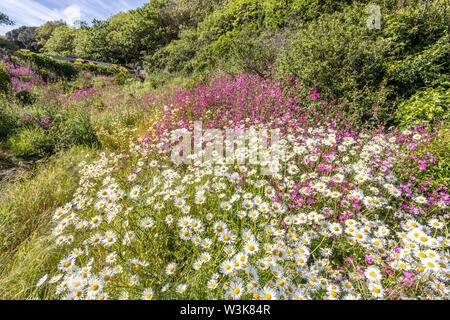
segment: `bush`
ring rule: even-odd
[[[391,41],[378,36],[378,30],[367,29],[366,22],[365,5],[355,4],[341,13],[327,14],[308,24],[297,33],[288,50],[283,51],[279,56],[276,64],[279,71],[284,74],[292,74],[308,87],[312,87],[317,83],[321,93],[329,99],[337,99],[341,102],[349,102],[349,112],[360,116],[360,122],[368,121],[372,122],[389,118],[391,104],[385,102],[392,89],[387,87],[386,70],[386,62],[391,50]]]
[[[36,102],[37,100],[37,96],[29,91],[28,90],[24,90],[16,93],[15,94],[16,99],[20,101],[23,105],[30,105]]]
[[[26,158],[36,156],[40,157],[52,152],[55,150],[55,142],[50,135],[46,131],[36,127],[22,127],[13,135],[8,139],[7,144],[8,149],[13,153],[18,156]]]
[[[232,63],[237,67],[239,71],[242,71],[263,76],[274,62],[276,61],[277,56],[282,49],[286,48],[289,36],[289,31],[267,31],[259,32],[249,27],[244,27],[231,39],[232,47]]]
[[[15,129],[17,121],[18,121],[19,117],[15,109],[12,108],[9,102],[4,99],[5,98],[0,97],[0,139],[2,139],[6,138],[10,135],[12,134]]]
[[[60,125],[52,128],[52,134],[58,137],[59,145],[63,147],[69,147],[73,145],[78,145],[93,146],[97,144],[98,140],[92,125],[90,115],[87,111],[82,111],[76,113],[70,114],[65,121],[62,121]]]
[[[450,104],[450,82],[446,82],[435,88],[429,88],[418,91],[407,100],[399,104],[398,111],[396,119],[401,127],[415,125],[426,122],[431,122],[438,118],[443,120],[448,119],[448,107]]]
[[[36,104],[30,107],[26,110],[22,110],[20,115],[16,114],[16,108],[1,107],[5,110],[0,116],[0,123],[2,126],[0,133],[2,137],[7,138],[6,146],[12,154],[22,157],[40,157],[49,155],[61,149],[69,148],[75,145],[94,146],[98,144],[98,140],[91,121],[90,112],[86,110],[58,110],[53,106]]]
[[[427,170],[423,170],[421,175],[419,177],[420,180],[430,182],[430,188],[436,188],[450,185],[450,161],[449,157],[450,151],[450,130],[448,124],[448,122],[444,122],[438,134],[431,142],[429,146],[425,151],[434,156],[436,160],[433,166],[432,166]]]
[[[121,73],[116,74],[114,78],[114,83],[115,83],[119,85],[124,85],[127,80],[132,78],[132,76],[127,72],[119,72]]]
[[[73,65],[79,70],[89,71],[92,72],[97,75],[99,74],[108,75],[116,75],[122,73],[128,73],[128,69],[125,68],[121,66],[114,64],[110,66],[105,66],[93,63],[94,62],[89,62],[83,61],[82,63],[78,62],[80,60],[77,60]]]
[[[409,96],[414,93],[417,89],[427,86],[433,86],[446,81],[450,81],[450,39],[447,33],[442,38],[420,52],[406,56],[403,60],[396,61],[391,66],[391,81],[399,90],[399,94],[403,93]]]
[[[428,190],[435,190],[439,188],[443,190],[450,185],[450,160],[448,155],[450,154],[450,130],[448,125],[448,121],[444,121],[436,128],[434,128],[436,132],[424,146],[420,148],[413,159],[411,159],[410,165],[405,167],[411,175],[415,177],[414,184],[419,185]]]
[[[174,40],[166,46],[156,51],[154,55],[146,57],[144,60],[147,72],[150,74],[156,70],[164,70],[168,72],[175,72],[179,71],[187,73],[194,70],[192,61],[201,47],[199,44],[198,33],[194,30],[187,30],[179,34],[181,39]]]
[[[450,18],[448,4],[447,0],[436,0],[432,1],[420,0],[409,0],[398,5],[398,1],[392,1],[394,6],[383,8],[381,10],[388,13],[383,15],[383,25],[382,30],[384,37],[391,39],[394,47],[396,55],[401,55],[416,54],[437,41],[448,32],[448,22]]]
[[[78,71],[72,63],[60,61],[44,55],[34,53],[27,50],[19,50],[12,58],[23,64],[27,64],[37,73],[43,77],[44,81],[52,80],[51,73],[54,73],[57,77],[66,79],[70,80],[74,79],[78,75]]]
[[[267,68],[267,61],[272,62],[279,48],[280,35],[289,35],[288,29],[296,28],[306,21],[317,18],[323,13],[340,10],[352,1],[292,0],[267,0],[263,1],[251,0],[234,0],[216,4],[213,11],[191,28],[181,28],[177,38],[158,50],[151,56],[146,57],[146,70],[150,73],[156,69],[161,69],[171,72],[182,72],[186,74],[207,72],[213,70],[239,67],[240,70],[250,70],[261,75]]]
[[[4,36],[0,36],[0,50],[2,50],[2,49],[9,55],[13,53],[18,50],[19,50],[19,47],[17,45],[3,37]]]
[[[0,64],[0,93],[4,93],[5,94],[9,91],[10,87],[10,82],[11,82],[9,74],[7,70]]]
[[[119,65],[114,64],[110,66],[99,65],[92,62],[88,62],[84,60],[78,59],[73,63],[59,60],[40,54],[34,53],[27,50],[18,50],[12,58],[13,62],[23,65],[26,65],[40,76],[46,82],[55,80],[68,81],[75,80],[80,71],[87,71],[92,73],[95,75],[107,75],[111,76],[116,75],[118,83],[124,83],[126,79],[133,77],[126,68]]]
[[[254,0],[237,0],[229,2],[226,6],[216,8],[214,12],[206,17],[196,28],[182,30],[179,34],[179,39],[174,40],[166,46],[157,51],[154,55],[146,58],[146,69],[149,74],[156,68],[166,70],[170,72],[183,72],[187,74],[205,72],[213,69],[217,69],[220,63],[226,62],[232,55],[232,50],[233,44],[231,40],[235,34],[239,32],[241,26],[248,24],[250,25],[255,24],[256,28],[261,27],[264,15],[260,1]]]

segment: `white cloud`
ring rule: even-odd
[[[81,9],[78,5],[74,4],[69,6],[62,11],[62,15],[64,16],[63,20],[70,26],[73,26],[75,21],[80,20],[82,20],[82,16]]]
[[[89,22],[94,18],[101,19],[105,19],[120,11],[127,11],[142,5],[149,0],[145,0],[76,0],[0,0],[0,12],[4,13],[10,17],[15,22],[15,26],[0,26],[0,34],[3,34],[12,29],[17,28],[23,25],[30,26],[39,26],[43,24],[47,21],[62,20],[72,26],[76,20],[85,20]]]

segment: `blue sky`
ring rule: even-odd
[[[150,0],[80,0],[76,1],[72,0],[0,0],[0,12],[6,14],[15,22],[15,26],[0,26],[0,34],[4,35],[8,31],[23,25],[30,26],[39,26],[50,20],[64,20],[71,26],[75,20],[82,20],[90,23],[94,18],[104,20],[121,11],[126,11],[140,7]]]

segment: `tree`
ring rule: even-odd
[[[134,15],[133,24],[131,27],[138,36],[142,50],[140,50],[141,55],[145,54],[152,55],[156,52],[157,49],[167,44],[178,36],[179,28],[170,24],[168,21],[164,19],[163,10],[173,2],[169,0],[153,0],[142,7],[131,11]]]
[[[57,27],[56,27],[51,36],[47,41],[45,45],[43,50],[45,53],[59,55],[66,57],[70,57],[73,56],[74,50],[74,41],[76,34],[76,29],[69,28],[67,25],[63,24]]]
[[[13,25],[15,24],[14,21],[13,21],[5,14],[0,12],[0,25]]]
[[[73,53],[74,57],[84,59],[91,59],[89,48],[90,43],[89,42],[89,38],[90,28],[83,28],[76,30],[76,35],[74,41],[74,51]]]
[[[135,28],[132,14],[128,13],[119,13],[108,20],[107,29],[107,38],[109,53],[116,62],[128,64],[130,62],[134,62],[139,56],[140,45],[139,40],[139,32],[136,32],[136,28]]]
[[[107,21],[103,21],[95,19],[92,22],[92,26],[87,34],[86,47],[85,45],[84,52],[88,58],[92,60],[105,61],[109,61],[114,62],[109,59],[108,47],[107,38]],[[83,51],[80,47],[78,50]]]
[[[38,43],[41,47],[44,47],[46,43],[50,38],[57,27],[65,24],[66,23],[61,20],[57,21],[49,21],[45,23],[45,24],[38,28],[38,33],[37,37]]]
[[[80,20],[76,20],[75,22],[74,20],[74,24],[73,22],[75,28],[79,29],[83,29],[88,28],[88,23],[86,21]]]
[[[18,46],[22,49],[27,49],[36,52],[41,48],[37,41],[37,27],[21,26],[20,28],[14,29],[6,33],[6,39],[12,42]]]

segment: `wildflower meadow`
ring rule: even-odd
[[[23,52],[15,53],[3,51],[0,67],[9,80],[1,97],[0,194],[0,295],[1,299],[136,300],[448,300],[450,295],[449,208],[448,119],[447,71],[441,71],[440,88],[417,76],[414,85],[422,80],[440,96],[431,102],[422,100],[421,108],[434,108],[432,119],[405,121],[398,107],[418,106],[417,100],[396,100],[386,82],[399,70],[412,70],[419,56],[407,56],[384,81],[376,75],[360,88],[361,79],[341,86],[307,68],[326,69],[326,62],[304,67],[313,82],[307,83],[286,60],[294,51],[285,51],[273,65],[267,64],[263,75],[251,68],[223,69],[183,77],[178,74],[158,83],[152,73],[144,81],[123,68],[83,69],[81,61],[74,64],[49,59],[45,68],[39,65],[42,54]],[[389,15],[389,24],[367,28],[365,18],[359,23],[365,32],[406,32]],[[215,19],[221,21],[219,8],[212,11],[205,22],[196,22],[199,32]],[[163,50],[191,51],[181,46],[190,29]],[[408,8],[396,8],[383,2],[392,13],[412,15]],[[175,66],[162,51],[151,57]],[[210,57],[197,56],[194,70],[202,60],[210,62]],[[346,92],[341,97],[330,94],[331,90]],[[367,9],[348,4],[350,11]],[[341,11],[333,6],[323,15]],[[227,12],[244,1],[233,1]],[[215,41],[207,52],[219,50]],[[404,42],[397,55],[409,45]],[[293,64],[307,58],[295,57]],[[292,46],[302,46],[298,39]]]

